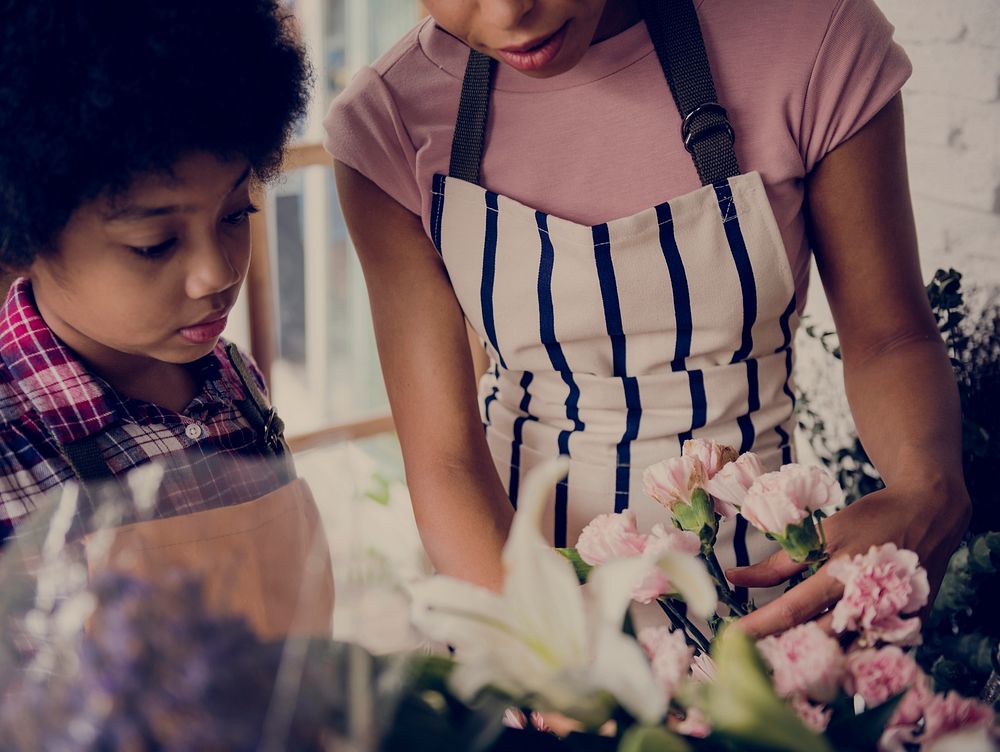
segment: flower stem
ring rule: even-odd
[[[713,547],[703,547],[701,554],[703,559],[708,566],[719,588],[720,594],[720,598],[731,610],[735,614],[739,616],[744,616],[748,613],[745,605],[739,603],[731,589],[716,555]]]
[[[674,627],[682,630],[690,643],[696,647],[701,651],[707,654],[710,648],[710,642],[705,636],[690,620],[687,616],[673,606],[668,598],[658,598],[657,601],[660,607],[672,622]]]

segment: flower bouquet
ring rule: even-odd
[[[810,575],[828,560],[822,521],[844,503],[840,485],[822,469],[791,464],[767,473],[756,456],[706,441],[686,441],[682,456],[659,463],[645,471],[646,492],[670,511],[672,522],[641,533],[631,512],[599,516],[581,533],[576,549],[553,550],[540,533],[541,516],[550,490],[568,470],[562,459],[540,466],[526,484],[503,556],[507,576],[501,594],[454,579],[438,576],[412,587],[414,624],[429,637],[452,646],[454,657],[440,659],[432,692],[444,706],[509,706],[507,728],[477,742],[480,749],[598,749],[651,752],[693,749],[845,750],[994,749],[997,738],[992,708],[954,693],[938,694],[907,650],[920,643],[919,611],[927,604],[930,586],[915,554],[888,544],[830,562],[827,571],[844,584],[844,595],[832,611],[832,635],[812,621],[755,644],[731,623],[755,607],[738,599],[726,580],[713,550],[719,528],[740,514],[775,541]],[[634,632],[627,612],[632,601],[659,604],[667,623]],[[431,741],[408,748],[436,749]],[[435,714],[431,700],[423,715]]]

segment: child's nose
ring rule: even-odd
[[[502,29],[515,29],[535,5],[535,0],[482,0],[480,8],[482,16],[489,24]]]
[[[190,298],[199,299],[225,290],[240,282],[241,271],[223,243],[206,243],[193,254],[186,281],[187,293]]]

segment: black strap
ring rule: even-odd
[[[108,466],[97,443],[96,436],[92,435],[71,443],[63,445],[63,452],[80,485],[105,481],[114,477],[112,472]]]
[[[290,454],[284,435],[284,425],[273,406],[270,406],[260,390],[255,379],[238,348],[234,343],[227,343],[225,350],[239,377],[248,397],[235,402],[236,406],[257,434],[259,441],[278,456]]]
[[[735,136],[724,109],[718,101],[693,0],[642,0],[641,9],[664,73],[682,120],[681,137],[691,154],[702,183],[706,185],[739,175],[740,171],[733,146]],[[478,184],[492,84],[497,61],[471,49],[463,83],[453,141],[449,175]]]
[[[735,137],[724,108],[719,104],[693,0],[640,0],[643,16],[682,121],[681,135],[686,147],[691,153],[702,183],[706,185],[739,175],[740,171],[733,146]]]
[[[449,175],[478,185],[488,114],[490,94],[497,61],[471,48],[463,81],[459,108],[452,145]]]

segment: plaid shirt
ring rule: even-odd
[[[220,456],[272,460],[270,451],[262,447],[254,431],[234,403],[246,397],[240,378],[219,341],[213,352],[196,362],[203,380],[200,392],[182,413],[117,394],[106,381],[89,372],[71,350],[56,337],[36,309],[29,280],[19,279],[10,289],[0,315],[0,541],[9,536],[16,523],[50,495],[52,489],[75,477],[59,446],[96,435],[105,462],[116,476],[154,458],[168,458],[168,468],[153,517],[167,517],[254,499],[282,485],[272,463],[219,461]],[[250,367],[263,392],[264,386],[260,373],[251,363]]]

